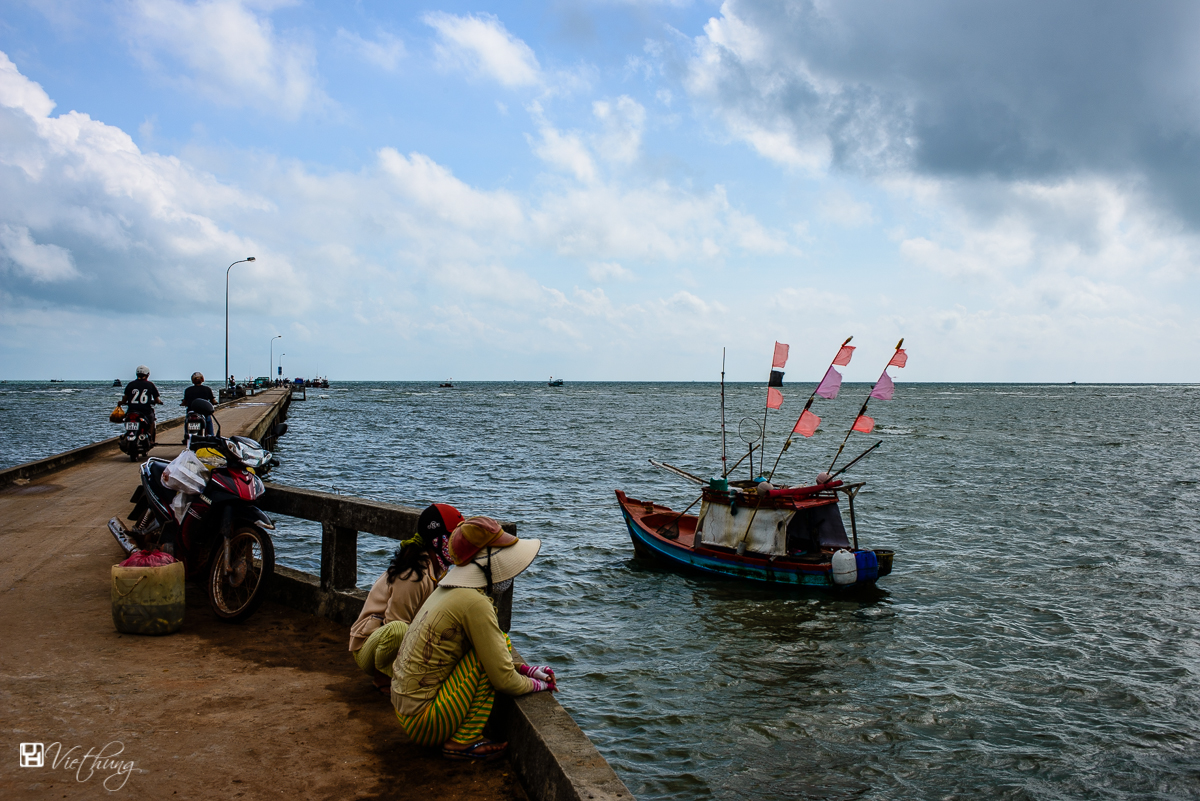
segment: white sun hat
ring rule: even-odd
[[[530,566],[540,550],[541,543],[540,539],[518,539],[515,543],[502,547],[487,547],[482,549],[466,564],[451,567],[442,579],[437,583],[439,587],[487,588],[489,571],[492,584],[497,584],[517,576]]]

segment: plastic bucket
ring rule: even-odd
[[[882,577],[886,576],[892,572],[894,554],[894,550],[882,549],[875,549],[874,552],[876,556],[878,564],[878,576]]]
[[[157,567],[122,567],[114,564],[111,571],[111,597],[113,622],[117,630],[124,633],[152,635],[162,635],[177,632],[182,626],[185,608],[184,583],[184,566],[181,561]]]
[[[876,554],[874,551],[866,550],[855,552],[857,572],[857,582],[874,582],[878,577],[879,572]]]

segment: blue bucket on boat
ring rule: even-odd
[[[855,552],[857,572],[857,583],[876,581],[878,577],[878,560],[874,551],[868,550],[861,550]]]

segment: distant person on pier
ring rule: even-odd
[[[513,665],[511,641],[499,626],[495,599],[510,587],[513,579],[530,565],[540,549],[540,540],[520,540],[504,531],[494,519],[475,516],[460,523],[450,538],[448,550],[453,565],[421,608],[403,640],[393,668],[392,699],[398,720],[412,741],[423,746],[441,746],[443,757],[467,761],[489,761],[503,757],[508,743],[488,740],[482,735],[498,691],[512,696],[557,689],[553,670],[543,666]]]
[[[358,666],[372,678],[376,688],[385,695],[390,695],[393,662],[410,623],[449,565],[443,551],[450,534],[464,518],[455,507],[445,504],[432,504],[420,514],[414,536],[401,542],[387,570],[374,583],[359,617],[351,629],[349,648]]]
[[[139,365],[136,369],[136,378],[126,385],[123,397],[118,405],[128,405],[128,411],[137,412],[145,417],[149,421],[150,439],[152,445],[156,440],[156,423],[154,405],[162,405],[157,386],[148,380],[151,371],[146,365]]]
[[[194,400],[206,400],[215,406],[217,402],[211,389],[204,384],[204,375],[198,371],[193,373],[191,377],[192,385],[185,390],[181,405],[189,409],[191,404]],[[206,434],[211,437],[214,432],[213,421],[211,415],[204,415],[206,423]]]

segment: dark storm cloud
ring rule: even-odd
[[[1030,2],[1022,0],[989,3],[930,0],[923,2],[768,2],[764,0],[730,0],[708,31],[717,48],[701,40],[702,56],[693,62],[693,84],[723,112],[776,131],[785,129],[798,143],[825,136],[834,166],[876,173],[899,167],[934,176],[1051,180],[1077,173],[1101,173],[1140,179],[1195,225],[1200,219],[1200,67],[1200,3]]]

